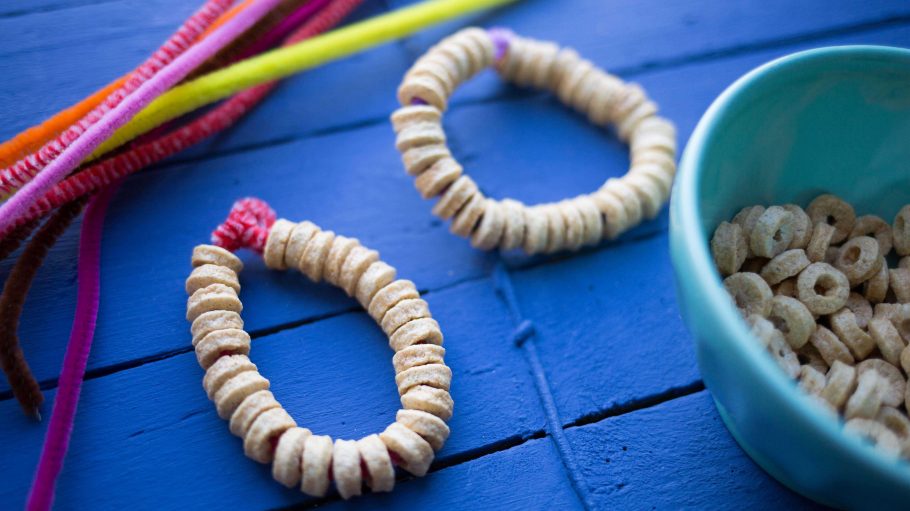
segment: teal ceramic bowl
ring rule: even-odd
[[[670,241],[681,312],[695,339],[699,367],[724,422],[743,449],[766,471],[792,489],[819,502],[841,508],[910,509],[910,463],[883,458],[859,438],[842,432],[842,424],[822,411],[796,388],[753,338],[725,292],[709,251],[709,241],[715,227],[746,205],[796,203],[805,207],[818,193],[831,192],[853,203],[858,214],[876,214],[890,221],[902,205],[910,203],[910,51],[888,47],[854,46],[817,49],[787,56],[757,68],[734,83],[712,104],[697,126],[683,154],[671,204]]]

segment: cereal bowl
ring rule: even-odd
[[[681,313],[694,338],[700,370],[727,428],[750,457],[783,484],[819,502],[841,508],[906,508],[910,499],[910,463],[884,457],[861,438],[844,432],[842,423],[828,415],[789,380],[755,340],[725,290],[710,253],[709,240],[714,228],[746,205],[796,203],[803,206],[820,193],[833,193],[853,204],[858,213],[878,215],[890,221],[904,204],[910,203],[910,51],[888,47],[854,46],[817,49],[790,55],[761,66],[736,81],[709,108],[694,131],[683,154],[671,202],[670,243]]]

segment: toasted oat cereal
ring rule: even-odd
[[[892,240],[891,227],[886,221],[879,217],[874,215],[864,215],[857,218],[848,238],[855,238],[861,236],[871,236],[878,242],[882,256],[891,252],[892,245]]]
[[[835,312],[845,305],[850,291],[849,282],[844,275],[829,264],[816,262],[811,264],[800,273],[797,282],[797,293],[799,298],[813,314],[825,315]]]
[[[775,335],[771,336],[768,346],[768,351],[772,357],[784,371],[787,376],[794,379],[798,378],[800,370],[800,365],[796,354],[780,332],[775,329]]]
[[[813,262],[820,262],[825,261],[829,248],[831,248],[832,238],[835,233],[835,228],[825,223],[818,223],[813,228],[810,240],[805,250],[808,258]]]
[[[413,282],[403,279],[398,279],[388,284],[376,292],[367,309],[369,314],[375,321],[381,322],[390,308],[404,300],[419,298],[419,294]]]
[[[504,210],[498,201],[491,199],[486,199],[484,208],[484,212],[475,231],[471,238],[471,245],[481,250],[490,250],[497,247],[504,231],[506,219]]]
[[[910,420],[904,412],[893,407],[882,406],[875,420],[885,426],[897,436],[901,446],[901,455],[905,457],[910,456]]]
[[[424,344],[433,345],[441,345],[443,342],[443,336],[438,324],[435,319],[428,317],[413,320],[406,323],[400,327],[390,336],[389,341],[390,346],[396,353],[405,349],[411,346]]]
[[[278,219],[273,224],[270,230],[263,253],[263,256],[266,266],[272,269],[283,270],[287,268],[285,261],[285,254],[288,241],[291,233],[296,224],[285,219]]]
[[[443,364],[444,356],[446,350],[441,346],[433,344],[417,344],[408,346],[396,352],[393,358],[393,365],[397,374],[410,368],[430,364]]]
[[[829,366],[833,366],[835,361],[840,361],[845,364],[853,365],[855,361],[850,351],[844,343],[832,332],[823,326],[818,325],[815,331],[810,337],[810,342],[818,351]]]
[[[353,496],[361,495],[362,479],[361,458],[356,441],[335,439],[332,461],[332,474],[335,484],[340,496],[346,500]]]
[[[418,385],[424,385],[448,391],[451,382],[452,372],[445,364],[439,363],[413,367],[400,372],[396,376],[396,384],[399,390],[399,394],[402,395],[412,388]]]
[[[875,304],[883,302],[886,298],[890,282],[890,272],[883,256],[880,262],[880,267],[878,271],[863,284],[863,294],[871,303]]]
[[[230,287],[239,293],[240,289],[239,281],[236,273],[228,267],[211,264],[205,264],[195,267],[186,281],[185,288],[189,296],[197,290],[212,284],[221,284]]]
[[[829,368],[828,364],[817,348],[810,342],[806,344],[798,350],[797,355],[802,365],[807,365],[815,369],[824,375],[826,374]]]
[[[396,421],[419,435],[430,444],[434,451],[438,451],[442,448],[450,433],[450,429],[443,420],[436,416],[426,412],[418,410],[398,410],[396,417]]]
[[[875,239],[865,236],[859,236],[849,240],[839,248],[834,266],[846,276],[851,286],[855,286],[869,279],[879,270],[883,260],[883,256]]]
[[[856,321],[860,328],[866,329],[873,316],[873,310],[872,306],[868,300],[857,292],[851,292],[845,305],[856,317]]]
[[[804,249],[808,246],[812,233],[812,224],[808,216],[802,208],[794,204],[787,204],[782,207],[792,215],[793,235],[793,239],[788,248],[791,249]]]
[[[451,218],[478,192],[478,188],[475,182],[468,176],[463,174],[448,187],[441,195],[439,199],[432,209],[432,213],[443,220],[447,220]]]
[[[870,358],[859,363],[856,367],[858,377],[869,371],[875,371],[881,376],[883,385],[882,402],[885,406],[891,406],[895,407],[900,406],[903,401],[903,395],[908,382],[897,367],[882,359],[878,359]]]
[[[904,304],[910,303],[910,269],[897,268],[889,270],[889,287],[893,292],[898,302]]]
[[[357,441],[358,448],[365,470],[363,475],[366,483],[374,492],[387,492],[393,489],[395,481],[395,475],[388,449],[377,434],[372,434]]]
[[[296,422],[281,406],[262,411],[250,426],[244,437],[244,453],[250,458],[261,463],[270,463],[274,457],[273,440],[279,440],[283,433],[291,428],[296,427]]]
[[[857,370],[857,385],[856,389],[847,401],[844,414],[847,420],[859,417],[862,418],[872,419],[877,415],[882,403],[882,399],[885,389],[885,383],[881,375],[876,371],[867,371],[861,374]]]
[[[277,444],[272,465],[272,474],[274,479],[286,487],[291,488],[297,486],[300,482],[302,473],[301,460],[306,439],[312,434],[309,429],[298,427],[292,427],[282,434]]]
[[[191,263],[194,268],[206,264],[212,264],[229,268],[236,273],[240,273],[243,268],[243,263],[235,254],[221,247],[203,244],[194,247],[192,255]]]
[[[905,347],[905,343],[901,338],[898,331],[890,320],[882,317],[874,317],[868,324],[868,331],[872,337],[884,359],[891,364],[896,366],[900,364],[901,360],[901,354]]]
[[[327,282],[340,287],[340,282],[342,267],[350,252],[356,247],[360,245],[358,239],[344,237],[339,235],[335,237],[323,264],[323,277]]]
[[[370,265],[360,278],[355,287],[355,296],[358,301],[364,308],[368,308],[373,298],[379,290],[383,288],[395,280],[397,274],[396,269],[381,261],[376,261]]]
[[[260,390],[246,397],[240,404],[231,416],[229,423],[229,428],[231,433],[242,438],[245,437],[252,424],[259,415],[267,410],[280,407],[280,405],[269,390]]]
[[[889,429],[877,421],[863,418],[855,418],[845,422],[845,430],[855,433],[864,437],[871,441],[879,452],[890,457],[895,457],[899,455],[901,451],[901,443],[895,434]]]
[[[341,266],[337,285],[343,289],[349,296],[353,296],[355,291],[355,287],[360,278],[369,266],[380,258],[377,251],[368,249],[358,244],[351,249]]]
[[[771,309],[771,301],[773,294],[769,286],[759,275],[752,273],[738,272],[724,279],[723,285],[731,295],[737,307],[747,316],[751,314],[758,314],[762,316],[767,316]]]
[[[823,223],[831,225],[835,228],[835,232],[831,239],[831,243],[840,243],[846,239],[852,230],[856,219],[856,215],[852,206],[836,196],[828,194],[824,194],[817,197],[810,203],[806,210],[813,224]]]
[[[771,285],[777,284],[789,278],[797,275],[810,264],[810,262],[803,249],[790,249],[781,253],[766,263],[760,271],[761,276]]]
[[[238,329],[225,329],[212,331],[200,340],[195,347],[195,351],[198,362],[203,369],[207,369],[213,365],[218,358],[227,355],[248,355],[250,347],[250,337],[244,330]]]
[[[236,292],[230,287],[216,283],[197,290],[190,296],[187,302],[187,309],[186,320],[193,321],[204,313],[217,310],[226,311],[232,311],[238,313],[242,311],[242,304],[239,299]]]
[[[308,221],[304,221],[295,225],[290,233],[285,250],[284,257],[284,262],[287,267],[292,268],[300,268],[301,264],[301,258],[307,245],[320,229],[314,224]]]
[[[792,348],[797,349],[806,344],[810,336],[816,330],[816,323],[812,315],[803,303],[796,299],[780,295],[772,297],[771,308],[768,318],[781,333]]]
[[[434,452],[430,444],[419,435],[401,424],[394,422],[387,427],[379,436],[388,449],[399,457],[401,461],[400,466],[407,471],[417,476],[425,475],[434,457]]]
[[[318,283],[322,280],[326,261],[334,241],[335,233],[331,231],[325,231],[319,230],[307,243],[298,261],[298,269],[311,280]]]
[[[217,330],[232,329],[243,329],[244,325],[243,320],[237,312],[231,311],[214,310],[201,314],[193,321],[191,326],[192,344],[195,347],[198,342],[209,333]]]
[[[454,403],[448,391],[427,386],[419,385],[412,388],[401,397],[401,403],[404,409],[408,409],[421,410],[435,415],[443,420],[447,420],[451,418],[453,411]]]
[[[469,237],[473,232],[475,227],[484,211],[485,205],[485,197],[479,192],[475,192],[465,204],[455,214],[454,219],[450,227],[451,232],[462,237]]]
[[[836,359],[833,363],[827,375],[827,382],[820,395],[834,407],[839,409],[847,402],[848,398],[852,395],[857,384],[857,378],[855,368]]]
[[[871,336],[858,325],[854,314],[848,308],[844,308],[829,316],[831,328],[838,337],[850,350],[856,359],[861,360],[865,359],[875,347],[875,343]]]
[[[245,398],[255,392],[269,388],[269,381],[263,377],[255,370],[251,370],[238,373],[224,382],[219,389],[215,392],[213,397],[219,417],[223,419],[229,419],[236,409]]]
[[[910,205],[905,205],[897,214],[894,219],[892,226],[892,236],[893,246],[897,254],[901,256],[906,256],[910,255]]]
[[[808,394],[821,396],[820,395],[826,384],[826,377],[824,373],[809,365],[802,365],[800,368],[799,383],[799,387]]]
[[[727,276],[738,272],[748,255],[748,249],[741,225],[733,223],[722,222],[715,231],[711,241],[711,249],[714,259],[716,265],[723,276]]]
[[[245,355],[229,355],[220,358],[206,370],[203,380],[203,387],[209,399],[213,400],[216,393],[223,386],[226,381],[243,372],[250,371],[257,372],[257,366]]]
[[[390,336],[403,325],[415,319],[431,317],[428,305],[422,298],[414,298],[400,301],[388,310],[382,319],[380,326],[386,334]]]
[[[330,485],[330,472],[334,447],[331,437],[323,435],[310,435],[305,439],[302,457],[302,474],[300,488],[302,492],[315,497],[321,497],[325,495]]]
[[[750,247],[752,254],[762,257],[772,258],[786,250],[792,241],[794,234],[791,213],[779,206],[771,206],[764,211],[756,222],[749,236]]]
[[[453,157],[446,157],[438,160],[427,169],[416,177],[414,181],[415,188],[418,190],[422,198],[429,199],[439,195],[463,174],[463,168]]]

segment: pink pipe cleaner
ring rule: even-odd
[[[209,36],[178,57],[151,79],[143,83],[133,94],[128,96],[101,119],[89,128],[31,181],[0,206],[0,230],[4,230],[20,216],[24,214],[30,205],[73,170],[95,149],[155,98],[178,82],[192,70],[242,33],[278,4],[279,0],[258,0],[215,31]]]
[[[83,221],[79,246],[77,303],[73,323],[49,425],[34,482],[28,498],[27,509],[31,511],[42,511],[50,509],[53,502],[56,482],[68,447],[86,366],[93,338],[98,311],[100,290],[100,247],[105,213],[118,185],[114,185],[104,189],[89,202]]]

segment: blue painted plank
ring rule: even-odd
[[[241,440],[231,436],[225,422],[219,418],[200,385],[203,374],[192,353],[187,353],[86,382],[69,453],[60,481],[60,501],[79,508],[89,502],[100,508],[122,508],[134,499],[163,508],[182,508],[185,503],[224,507],[239,502],[262,509],[302,501],[304,496],[272,482],[269,469],[243,457]],[[364,312],[346,314],[254,340],[251,356],[262,374],[271,380],[273,393],[300,424],[318,433],[355,439],[380,430],[393,421],[399,405],[386,337]],[[426,297],[445,334],[446,359],[455,374],[451,391],[456,404],[450,439],[437,459],[444,465],[479,453],[516,444],[542,432],[545,423],[520,352],[508,342],[511,325],[488,280],[459,285]],[[14,401],[0,402],[0,449],[5,453],[0,462],[0,472],[8,474],[0,488],[0,509],[20,508],[31,480],[47,421],[39,425],[21,416]],[[433,482],[417,485],[418,494],[437,490]],[[464,311],[472,307],[482,308],[487,314],[464,316]],[[321,291],[326,286],[308,285]],[[189,344],[185,332],[181,342]]]
[[[567,429],[566,433],[581,466],[580,472],[595,505],[600,509],[823,509],[779,484],[754,464],[735,442],[724,426],[707,391],[697,393],[649,408],[580,427]]]

